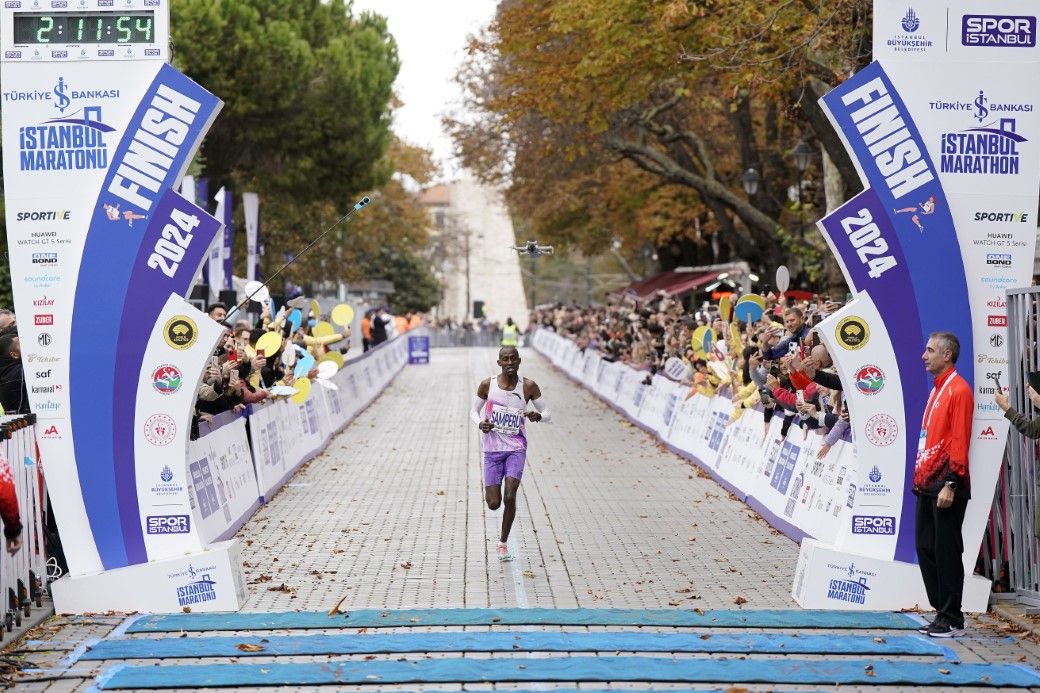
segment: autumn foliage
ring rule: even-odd
[[[870,1],[858,0],[825,3],[728,0],[689,2],[677,0],[508,0],[501,3],[494,24],[471,44],[469,57],[458,77],[467,94],[466,113],[447,119],[461,158],[485,179],[506,183],[514,210],[541,239],[589,252],[611,238],[649,240],[658,250],[663,265],[706,264],[743,258],[757,269],[768,269],[783,260],[818,271],[823,243],[815,232],[798,233],[818,218],[823,201],[820,153],[800,177],[789,153],[801,139],[829,154],[846,189],[854,193],[859,183],[848,157],[817,105],[818,97],[870,60]],[[758,192],[748,197],[740,178],[751,167],[762,176]]]

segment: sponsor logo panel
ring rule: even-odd
[[[147,441],[153,445],[161,447],[167,445],[175,439],[177,431],[176,422],[172,417],[166,414],[161,413],[150,416],[146,421],[144,425],[144,434]]]
[[[895,526],[895,517],[891,516],[882,516],[854,515],[852,518],[852,534],[859,534],[882,535],[895,535],[896,531]]]
[[[867,344],[869,340],[869,329],[865,320],[856,316],[848,316],[840,321],[835,331],[836,339],[842,347],[848,350],[857,350]]]
[[[192,319],[185,316],[175,316],[168,321],[164,327],[163,333],[166,343],[171,347],[175,349],[182,350],[190,348],[195,342],[198,336],[198,329],[196,324]]]
[[[190,515],[175,514],[177,515],[155,515],[146,517],[147,534],[153,535],[160,534],[185,534],[190,533]]]
[[[1034,48],[1037,44],[1037,20],[1035,16],[965,14],[962,18],[961,27],[961,45],[972,47],[1014,48]]]

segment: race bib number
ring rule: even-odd
[[[490,403],[490,411],[488,420],[492,425],[494,431],[504,434],[511,435],[517,435],[520,431],[521,423],[523,419],[523,410]]]

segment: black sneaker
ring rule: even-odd
[[[918,633],[925,634],[930,630],[934,623],[938,622],[940,617],[938,615],[935,620],[930,622],[926,621],[923,625],[916,629]]]
[[[965,630],[962,624],[959,626],[950,622],[945,619],[941,621],[937,618],[927,632],[928,637],[941,638],[953,638],[961,636],[965,634]]]

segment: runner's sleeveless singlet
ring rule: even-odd
[[[523,377],[518,376],[516,387],[512,390],[504,390],[498,386],[498,376],[491,376],[489,391],[483,418],[491,422],[494,428],[483,436],[483,452],[503,452],[527,449],[527,442],[525,431],[526,418],[522,415],[526,408],[523,390]]]

